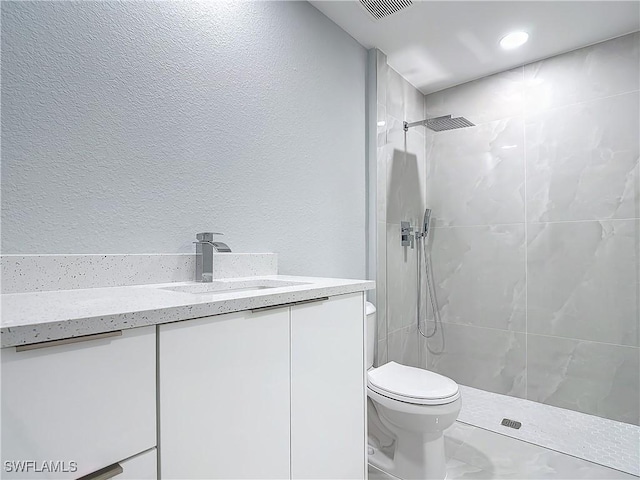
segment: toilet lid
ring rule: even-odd
[[[387,392],[396,396],[405,398],[407,402],[411,403],[411,399],[437,401],[432,403],[447,403],[454,396],[458,395],[458,385],[452,380],[446,377],[430,371],[398,364],[394,362],[390,362],[380,367],[368,371],[368,382],[373,389],[383,394]],[[436,402],[439,400],[448,400],[441,402]]]

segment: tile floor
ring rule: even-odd
[[[467,424],[457,422],[445,432],[445,447],[447,459],[447,479],[565,479],[638,479],[638,477],[549,449]],[[369,472],[369,480],[390,480],[394,478],[370,467]]]
[[[640,426],[620,422],[527,400],[498,394],[460,385],[463,401],[462,409],[458,417],[458,421],[521,440],[635,475],[640,475]],[[504,417],[522,422],[521,428],[517,430],[500,425]]]

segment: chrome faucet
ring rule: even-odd
[[[213,281],[213,256],[214,252],[227,253],[232,251],[224,242],[214,242],[213,239],[214,235],[223,235],[222,233],[208,232],[203,232],[196,235],[196,262],[196,281],[208,283]]]

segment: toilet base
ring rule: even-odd
[[[444,448],[444,437],[442,433],[431,435],[412,435],[406,432],[397,440],[394,461],[396,474],[404,479],[444,480],[446,476],[446,462]]]
[[[369,455],[369,463],[380,470],[403,480],[444,480],[446,476],[446,461],[444,445],[444,430],[455,422],[461,407],[460,397],[451,403],[434,406],[424,406],[399,402],[395,401],[369,390],[368,394],[371,400],[368,404],[369,430],[372,439],[369,443],[374,449],[373,455]]]
[[[377,469],[385,473],[395,477],[393,470],[393,459],[386,455],[383,451],[379,449],[374,447],[369,447],[374,451],[368,455],[368,463]]]

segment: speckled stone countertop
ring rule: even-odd
[[[222,292],[188,293],[179,290],[183,288],[206,288],[204,284],[190,282],[21,293],[1,295],[0,347],[7,347],[171,322],[246,310],[374,289],[375,283],[371,281],[325,278],[272,275],[219,280],[215,283],[234,282],[234,288],[250,287],[258,285],[277,285],[281,282],[288,282],[280,286],[255,290]]]

